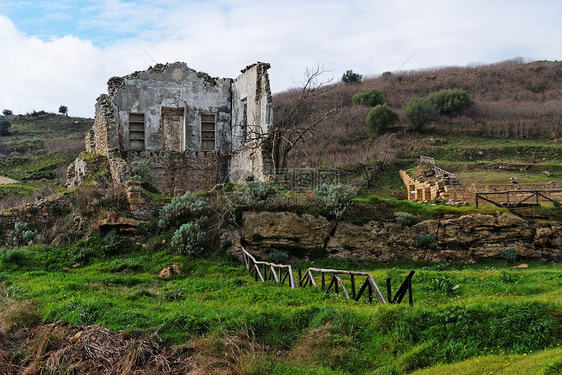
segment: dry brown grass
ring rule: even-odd
[[[311,98],[306,108],[312,120],[334,107],[340,108],[336,114],[325,121],[306,137],[305,142],[296,147],[290,159],[291,166],[333,166],[351,162],[355,154],[364,154],[365,145],[372,142],[373,135],[367,131],[364,120],[371,108],[351,104],[351,97],[360,90],[376,88],[383,92],[384,101],[402,117],[402,108],[408,101],[442,89],[459,88],[466,90],[474,101],[474,106],[458,117],[451,119],[444,116],[440,122],[449,125],[446,131],[461,134],[471,134],[518,138],[547,137],[554,139],[562,137],[562,62],[542,62],[524,63],[520,58],[496,64],[468,67],[448,67],[388,74],[366,79],[358,84],[337,83],[332,85],[326,94]],[[275,95],[273,99],[276,121],[281,120],[299,98],[299,90],[290,90]]]
[[[102,327],[94,326],[71,327],[60,324],[51,324],[32,328],[20,329],[10,337],[0,332],[0,374],[65,374],[70,373],[79,375],[86,374],[196,374],[198,367],[191,354],[184,351],[159,346],[157,337],[142,339],[129,337],[124,334],[112,332]]]
[[[30,325],[36,324],[41,321],[41,314],[37,306],[33,301],[27,300],[19,300],[8,298],[0,303],[0,327],[2,331],[7,332]]]
[[[46,149],[49,153],[59,152],[64,153],[78,154],[85,150],[84,140],[82,139],[53,138],[51,139],[44,139],[44,145]]]

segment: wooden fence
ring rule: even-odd
[[[291,289],[298,288],[290,265],[280,265],[268,262],[258,261],[242,247],[242,254],[243,262],[250,275],[255,277],[256,281],[260,280],[264,282],[268,280],[272,280],[278,283],[284,284],[288,278]]]
[[[555,204],[560,203],[545,195],[551,193],[560,193],[562,190],[531,190],[527,191],[519,190],[511,190],[513,191],[495,192],[476,192],[476,207],[479,207],[479,199],[493,204],[499,207],[514,208],[521,207],[540,206],[542,201],[549,201]]]
[[[327,294],[333,290],[336,294],[341,290],[346,299],[358,301],[364,295],[371,304],[375,296],[381,304],[387,304],[373,277],[370,273],[342,270],[315,268],[313,267],[306,269],[304,273],[298,270],[298,285],[295,279],[291,265],[281,265],[269,262],[258,261],[248,252],[242,247],[242,258],[245,266],[250,275],[254,277],[256,281],[260,281],[264,282],[270,280],[282,284],[288,281],[289,286],[294,289],[309,286],[318,287]],[[407,292],[409,292],[409,303],[413,306],[411,279],[415,271],[411,271],[402,284],[393,299],[391,295],[390,279],[387,279],[387,291],[388,303],[400,303]],[[349,280],[346,284],[342,278],[343,275],[349,276]],[[320,278],[320,285],[317,281],[315,275]],[[359,280],[364,277],[363,283]]]

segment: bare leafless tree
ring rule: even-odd
[[[332,106],[318,110],[322,103],[319,99],[327,95],[333,88],[330,84],[333,79],[327,77],[328,70],[318,65],[306,69],[304,74],[305,78],[300,88],[291,90],[292,93],[299,92],[297,99],[292,101],[289,105],[285,104],[277,107],[275,114],[274,127],[272,133],[272,156],[275,169],[286,169],[289,154],[294,151],[302,144],[304,144],[308,136],[314,133],[318,126],[328,119],[334,116],[337,111],[341,108],[341,103],[336,103]]]

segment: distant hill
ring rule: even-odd
[[[83,141],[85,134],[91,127],[93,123],[93,119],[73,117],[51,113],[46,113],[42,111],[35,112],[25,115],[18,115],[5,117],[12,123],[7,136],[0,136],[0,155],[8,156],[13,152],[24,154],[40,153],[43,149],[48,152],[56,148],[60,151],[74,151],[78,148],[83,146]]]
[[[385,102],[400,115],[402,125],[398,125],[390,129],[390,133],[406,132],[395,138],[412,141],[411,134],[417,139],[421,134],[414,134],[405,127],[402,109],[408,101],[442,89],[458,88],[466,90],[474,102],[474,106],[459,116],[451,119],[445,117],[425,130],[423,136],[451,135],[517,139],[542,138],[556,141],[562,137],[562,62],[537,61],[528,63],[516,59],[495,64],[467,67],[446,67],[394,73],[388,72],[376,77],[368,77],[359,83],[352,84],[339,82],[331,85],[327,94],[313,98],[304,104],[305,112],[309,112],[314,119],[332,108],[339,107],[339,111],[310,134],[293,155],[292,164],[313,166],[352,163],[360,158],[358,154],[366,151],[375,140],[373,135],[368,132],[364,120],[371,108],[352,104],[351,97],[360,90],[375,88],[381,91]],[[298,103],[301,90],[295,89],[276,94],[273,99],[276,121]]]

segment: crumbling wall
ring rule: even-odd
[[[158,152],[147,151],[129,156],[129,163],[145,159],[150,161],[151,166],[151,170],[154,175],[153,184],[162,191],[171,193],[176,189],[187,190],[197,192],[209,190],[213,188],[216,184],[227,182],[228,156],[219,152],[213,153],[160,151]]]
[[[408,191],[408,199],[421,201],[428,200],[439,199],[461,201],[472,205],[476,205],[476,193],[499,193],[488,198],[501,203],[505,203],[505,194],[500,194],[509,191],[517,191],[510,193],[510,202],[514,203],[522,200],[526,198],[530,195],[527,191],[538,191],[542,192],[551,199],[562,203],[562,190],[562,183],[528,184],[490,185],[479,185],[473,184],[468,186],[454,185],[445,185],[441,186],[435,182],[421,181],[413,178],[405,171],[401,170],[400,175]],[[542,205],[552,205],[551,201],[539,196],[538,203]],[[493,204],[480,199],[478,204],[487,205]],[[527,203],[537,203],[536,199],[532,198]]]
[[[271,65],[264,63],[256,63],[245,68],[240,75],[232,83],[232,153],[229,170],[229,175],[231,182],[242,183],[248,180],[265,181],[271,179],[273,164],[271,158],[271,139],[272,117],[271,92],[269,84],[269,77],[267,71]]]
[[[121,151],[134,152],[130,146],[129,114],[144,114],[144,150],[153,151],[165,150],[181,152],[186,150],[201,151],[201,116],[205,114],[216,116],[216,150],[228,151],[230,146],[231,86],[232,79],[226,78],[214,78],[205,73],[188,68],[186,64],[180,62],[165,65],[159,64],[144,71],[125,76],[122,81],[116,79],[110,80],[109,86],[110,97],[117,110],[115,117],[119,124],[119,134],[121,141]],[[166,123],[166,111],[178,111],[178,122]]]

